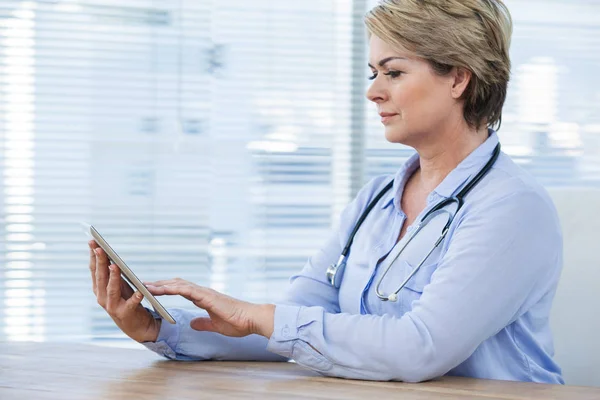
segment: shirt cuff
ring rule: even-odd
[[[298,339],[298,317],[301,307],[297,306],[281,305],[276,305],[274,316],[274,330],[267,344],[267,350],[285,357],[292,358],[292,352],[295,341]]]
[[[157,314],[154,310],[146,309],[152,314],[155,319],[161,320],[161,327],[156,342],[142,342],[143,345],[150,350],[170,359],[176,359],[176,350],[179,339],[179,324],[172,324],[162,319],[158,313]]]

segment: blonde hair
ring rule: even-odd
[[[369,36],[374,35],[391,45],[406,50],[428,61],[436,73],[444,75],[450,72],[453,67],[461,67],[472,71],[471,80],[462,97],[465,102],[463,115],[467,123],[477,129],[484,123],[490,127],[501,125],[501,114],[506,95],[511,65],[509,55],[509,50],[512,32],[512,19],[506,6],[499,0],[383,0],[366,14],[365,21]]]

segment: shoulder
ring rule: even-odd
[[[363,186],[359,192],[356,197],[357,200],[368,203],[372,200],[389,184],[394,180],[394,175],[390,174],[385,174],[383,175],[379,175],[371,179]]]
[[[472,192],[466,196],[462,214],[462,218],[469,218],[469,216],[486,214],[490,220],[501,218],[515,221],[515,226],[526,224],[539,229],[545,228],[560,233],[560,225],[557,212],[553,202],[545,188],[532,176],[518,165],[506,154],[502,153],[494,166],[481,182],[473,188]]]
[[[557,212],[552,200],[543,186],[503,153],[492,169],[472,191],[465,198],[464,206],[455,217],[447,246],[455,245],[459,249],[458,253],[472,251],[479,254],[482,260],[486,258],[501,260],[503,269],[512,268],[515,276],[527,276],[547,289],[556,282],[562,268],[563,236]],[[489,265],[496,265],[491,260]]]
[[[379,175],[369,180],[359,191],[350,203],[345,207],[340,216],[340,222],[342,230],[348,229],[354,225],[362,213],[366,210],[368,206],[387,185],[394,180],[394,175],[388,174]],[[384,195],[380,201],[383,202],[388,197]],[[391,193],[391,189],[387,192]]]

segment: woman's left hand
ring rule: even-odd
[[[235,299],[209,288],[203,287],[176,277],[175,279],[144,283],[149,291],[155,296],[168,295],[180,295],[191,301],[198,307],[206,310],[210,318],[205,317],[192,319],[190,326],[194,329],[200,331],[210,331],[233,337],[241,337],[253,334],[258,334],[270,338],[273,331],[275,306],[271,304],[260,305]]]

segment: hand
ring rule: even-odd
[[[139,342],[156,341],[160,328],[161,320],[156,320],[141,304],[143,297],[141,293],[135,292],[121,276],[119,267],[113,264],[109,266],[109,258],[94,240],[88,242],[90,249],[90,257],[89,268],[91,273],[93,290],[99,305],[102,306],[120,329],[131,338]]]
[[[191,301],[198,307],[207,310],[209,318],[204,317],[192,319],[190,326],[195,330],[216,332],[227,336],[240,337],[252,334],[258,334],[270,338],[273,331],[275,305],[270,304],[260,305],[238,300],[208,288],[202,287],[181,279],[176,279],[144,283],[149,291],[155,296],[168,295],[180,295]]]

